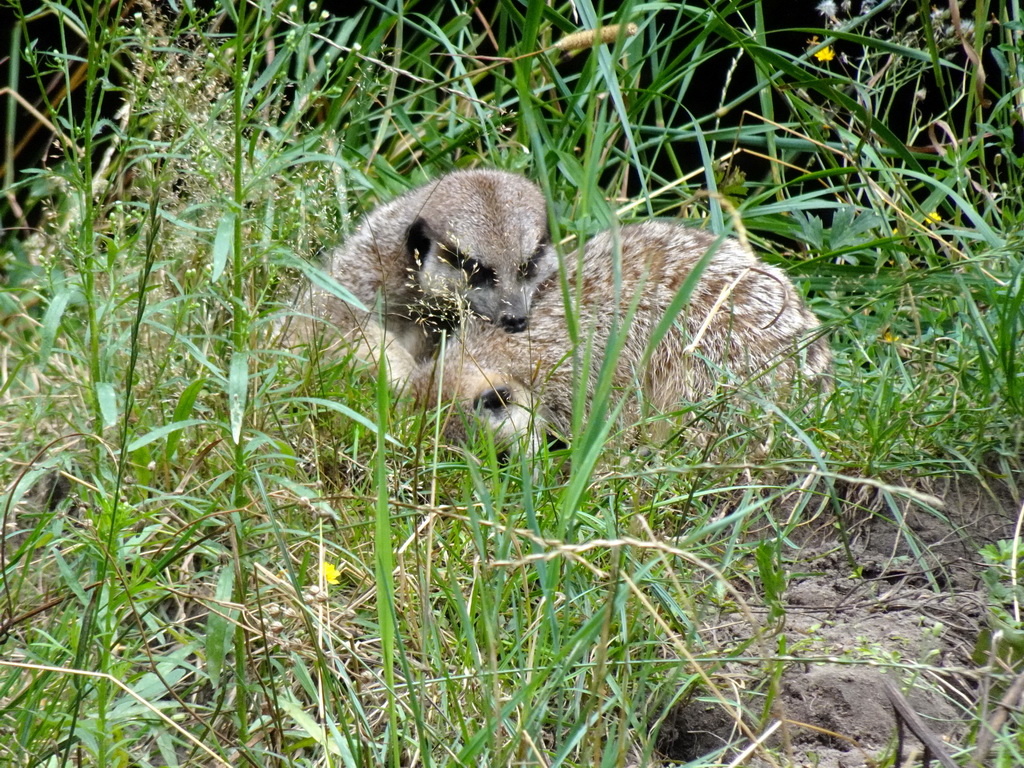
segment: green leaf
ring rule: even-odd
[[[769,611],[769,621],[773,620],[785,615],[785,609],[782,601],[786,585],[785,573],[779,563],[780,553],[777,546],[770,542],[761,542],[755,551],[755,558],[764,591],[764,599]]]
[[[71,291],[63,285],[52,298],[43,317],[39,353],[39,365],[44,365],[49,356],[63,315],[71,296]]]
[[[323,398],[307,397],[297,397],[295,398],[285,398],[280,401],[282,405],[290,403],[298,403],[314,405],[338,412],[367,428],[376,435],[378,430],[378,425],[365,416],[357,412],[345,404]],[[396,447],[403,447],[402,443],[390,434],[385,434],[385,440]]]
[[[149,485],[151,481],[153,472],[149,469],[152,461],[152,455],[147,445],[135,451],[131,452],[131,459],[134,465],[136,480],[139,485]]]
[[[342,765],[355,768],[358,764],[344,739],[336,738],[329,738],[324,727],[297,702],[292,698],[283,697],[279,700],[281,711],[292,718],[296,726],[323,748],[342,760]]]
[[[217,226],[212,251],[212,281],[216,282],[224,272],[229,254],[233,251],[234,239],[235,212],[229,210],[224,213]]]
[[[232,623],[229,619],[234,612],[215,605],[209,614],[207,621],[206,644],[207,670],[213,687],[217,688],[225,659],[232,643]],[[230,601],[234,584],[234,568],[229,565],[224,566],[219,576],[215,594],[215,602],[221,605]]]
[[[188,419],[181,421],[176,421],[166,425],[159,427],[132,441],[126,448],[129,453],[133,452],[147,445],[168,435],[174,434],[188,427],[207,423],[201,419]]]
[[[53,561],[56,565],[65,586],[69,588],[79,600],[80,605],[84,607],[88,604],[90,599],[79,582],[79,578],[58,549],[53,549]]]
[[[180,397],[172,418],[174,423],[185,421],[191,413],[199,393],[202,389],[206,382],[205,378],[199,378],[187,386]],[[181,436],[179,428],[170,433],[165,450],[165,455],[168,460],[172,458],[175,452]]]
[[[245,411],[248,379],[248,352],[236,350],[232,356],[228,381],[229,415],[232,439],[237,446],[240,440]]]
[[[288,259],[288,264],[299,270],[313,285],[342,300],[356,308],[363,311],[369,311],[367,307],[346,288],[327,272],[298,257]]]
[[[118,419],[118,409],[116,392],[112,384],[108,382],[97,382],[95,386],[97,399],[104,427],[109,427],[116,423]]]

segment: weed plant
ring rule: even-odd
[[[755,744],[766,764],[787,765],[786,740],[771,740],[781,664],[801,652],[785,629],[787,579],[801,570],[801,535],[864,514],[930,509],[928,478],[971,478],[984,489],[1007,484],[1018,505],[1024,416],[1021,89],[1022,26],[1016,4],[977,2],[957,19],[909,2],[823,4],[797,29],[782,29],[762,2],[625,3],[614,13],[581,1],[478,4],[372,2],[343,17],[316,3],[25,3],[13,0],[4,166],[0,422],[3,540],[0,556],[0,764],[42,766],[652,765],[659,761],[721,766]],[[793,276],[828,331],[835,353],[835,392],[786,411],[767,404],[754,423],[697,404],[669,417],[671,438],[648,447],[627,444],[599,408],[568,447],[504,460],[493,446],[439,447],[436,414],[418,412],[347,358],[282,348],[279,331],[300,280],[331,284],[316,260],[378,202],[450,169],[481,165],[525,172],[552,202],[551,228],[563,254],[616,221],[668,216],[744,237]],[[676,708],[696,696],[730,707],[732,736],[702,753],[669,750],[666,736]],[[1019,637],[1020,615],[1004,608],[1018,586],[1015,549],[1001,577],[1000,626]],[[1020,764],[1020,722],[995,734],[992,759]],[[26,105],[36,105],[33,132],[53,135],[38,161],[19,137]],[[605,42],[564,50],[552,46],[578,30],[619,24]],[[985,662],[996,689],[1015,672],[1012,642]],[[961,701],[969,755],[986,713]],[[895,660],[897,678],[939,667]],[[687,438],[697,429],[718,436],[708,445]]]

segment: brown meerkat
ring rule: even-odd
[[[392,384],[401,384],[417,364],[432,355],[441,332],[455,329],[466,316],[479,316],[503,333],[518,334],[526,330],[531,302],[539,285],[557,270],[557,258],[550,242],[546,201],[537,186],[521,175],[495,169],[459,170],[416,188],[371,211],[345,243],[329,254],[325,270],[366,308],[362,310],[325,289],[312,286],[296,306],[316,320],[296,322],[289,337],[307,342],[315,332],[327,332],[354,346],[355,356],[374,363],[383,348]]]
[[[735,238],[718,238],[707,232],[659,220],[599,234],[586,244],[579,259],[566,259],[568,290],[579,298],[567,303],[560,289],[545,290],[534,303],[528,332],[512,336],[474,320],[467,324],[433,372],[422,366],[417,378],[417,397],[424,402],[455,403],[455,413],[448,414],[445,433],[450,440],[463,440],[466,427],[484,423],[501,442],[527,437],[532,448],[544,430],[569,436],[578,374],[587,359],[585,407],[589,409],[606,354],[617,354],[612,382],[617,392],[628,393],[620,419],[632,425],[647,408],[660,412],[711,397],[728,376],[757,379],[759,388],[778,397],[799,378],[827,389],[832,354],[816,319],[783,271],[762,262]],[[679,311],[654,349],[649,349],[651,338],[670,311]],[[682,307],[672,307],[692,272],[701,268]],[[567,310],[578,332],[579,344],[574,349]],[[625,326],[624,337],[612,332]]]

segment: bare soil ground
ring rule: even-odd
[[[915,487],[943,500],[939,514],[907,499],[895,508],[873,488],[850,489],[844,522],[856,569],[850,566],[833,517],[804,536],[798,568],[788,567],[785,621],[770,643],[784,635],[788,652],[775,686],[770,718],[783,723],[767,741],[791,765],[827,768],[859,768],[873,765],[896,748],[897,716],[884,679],[892,681],[929,732],[947,744],[946,751],[953,755],[980,712],[988,721],[1002,692],[991,689],[987,636],[989,595],[981,576],[986,567],[978,552],[984,544],[1012,538],[1021,503],[1019,482],[994,482],[985,485],[973,480],[915,483]],[[723,759],[729,760],[751,741],[740,733],[735,714],[704,691],[675,709],[662,728],[658,747],[669,761],[691,761],[731,744]],[[748,712],[762,712],[769,686],[761,684],[756,695],[739,695]],[[920,765],[922,745],[905,726],[904,760],[916,750]],[[773,765],[772,759],[754,756],[748,765]],[[746,723],[757,734],[758,723]]]

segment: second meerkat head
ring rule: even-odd
[[[489,432],[495,444],[507,449],[524,449],[530,454],[536,453],[548,425],[540,411],[538,399],[529,387],[512,376],[496,371],[473,370],[463,370],[455,388],[457,393],[453,400],[453,407],[445,423],[444,433],[446,438],[455,442],[465,442],[472,433],[482,429]]]
[[[454,172],[440,179],[430,187],[407,232],[406,245],[415,266],[415,278],[424,295],[424,303],[448,306],[455,304],[489,320],[511,334],[526,331],[531,300],[540,285],[557,270],[557,258],[550,242],[546,202],[537,186],[520,175],[501,171],[480,169]]]

